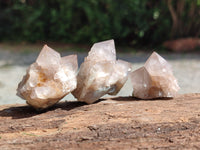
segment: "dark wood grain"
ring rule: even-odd
[[[144,149],[148,148],[155,149],[200,149],[200,94],[185,94],[172,99],[141,100],[130,97],[120,97],[101,100],[94,104],[89,105],[79,102],[62,102],[51,108],[42,112],[38,112],[26,105],[12,105],[0,106],[0,149],[84,149]]]

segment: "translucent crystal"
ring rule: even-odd
[[[87,60],[90,61],[88,60],[99,62],[107,60],[108,61],[116,61],[116,54],[114,40],[107,40],[109,41],[98,42],[100,43],[95,43],[92,47],[87,57],[86,56],[86,60]]]
[[[76,55],[72,55],[66,56],[61,58],[60,54],[52,49],[46,45],[45,45],[41,51],[35,63],[31,64],[31,65],[27,70],[27,72],[22,81],[19,83],[17,91],[17,95],[24,99],[26,99],[28,104],[38,109],[41,109],[46,108],[55,104],[56,103],[65,96],[76,88],[77,82],[76,78],[76,74],[78,66],[77,61],[77,57]]]
[[[153,53],[146,62],[144,66],[131,73],[131,77],[133,88],[133,96],[143,99],[149,99],[163,97],[174,97],[177,93],[180,88],[179,87],[176,79],[173,75],[173,73],[171,67],[164,58],[163,58],[155,52],[153,52]]]
[[[132,65],[127,62],[120,60],[116,60],[116,54],[115,49],[114,40],[110,40],[106,41],[97,43],[92,46],[91,50],[85,60],[81,65],[77,78],[77,86],[76,90],[71,93],[80,101],[83,101],[90,104],[96,101],[101,97],[106,94],[114,95],[118,93],[126,81],[128,77],[128,75],[131,70],[131,66]]]

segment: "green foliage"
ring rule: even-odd
[[[169,13],[165,3],[163,1],[143,0],[100,0],[102,1],[94,0],[44,0],[40,1],[34,0],[13,0],[12,3],[0,3],[0,40],[28,41],[33,42],[43,40],[78,43],[91,42],[91,43],[112,38],[116,39],[120,44],[158,44],[167,39],[169,35],[169,31],[171,27],[171,22]]]
[[[172,17],[172,25],[171,36],[172,38],[189,37],[199,37],[200,35],[200,1],[198,0],[178,0],[176,1],[168,0],[168,7],[172,9],[169,9],[170,12]]]

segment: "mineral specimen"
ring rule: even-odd
[[[115,49],[114,40],[107,40],[109,41],[100,42],[93,45],[88,55],[85,59],[85,60],[81,65],[79,72],[77,76],[77,87],[72,93],[79,101],[83,101],[89,104],[93,103],[99,99],[101,97],[106,94],[114,95],[118,93],[126,81],[128,77],[128,75],[131,70],[131,66],[132,65],[127,62],[120,60],[116,60],[116,54]]]
[[[173,73],[171,67],[164,58],[163,58],[155,52],[153,52],[153,53],[146,62],[144,66],[131,73],[131,77],[133,88],[133,96],[143,99],[149,99],[166,97],[169,98],[174,97],[179,89],[179,87],[176,79],[173,75]]]
[[[27,69],[27,73],[23,78],[21,82],[19,83],[17,91],[17,95],[26,100],[27,100],[27,103],[37,109],[41,109],[46,108],[55,104],[56,103],[65,96],[76,88],[77,82],[76,78],[76,74],[78,66],[77,61],[77,57],[76,55],[72,55],[66,56],[61,58],[60,54],[52,49],[46,45],[45,45],[41,51],[35,63],[31,64],[31,66]]]

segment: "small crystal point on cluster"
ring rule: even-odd
[[[85,59],[85,60],[81,65],[79,72],[77,76],[77,88],[72,93],[79,101],[83,101],[89,104],[93,103],[99,99],[101,97],[106,94],[114,95],[118,93],[126,81],[128,77],[128,75],[131,70],[131,66],[132,65],[127,62],[120,60],[116,60],[116,53],[115,49],[114,40],[110,40],[102,42],[96,43],[92,46],[92,47],[88,55]]]
[[[170,98],[174,97],[177,93],[180,88],[179,87],[176,79],[173,75],[173,73],[171,67],[164,58],[163,58],[155,52],[153,52],[153,53],[146,62],[144,66],[131,73],[131,77],[133,88],[133,96],[143,99],[149,99],[165,97]]]
[[[77,55],[71,55],[63,57],[60,56],[60,54],[46,45],[45,45],[41,51],[35,63],[31,64],[31,66],[27,69],[27,73],[23,78],[21,82],[19,83],[17,91],[17,95],[26,100],[28,104],[36,108],[37,109],[41,109],[46,108],[55,104],[56,103],[65,96],[76,88],[77,82],[76,78],[76,74],[78,66],[77,61]]]

